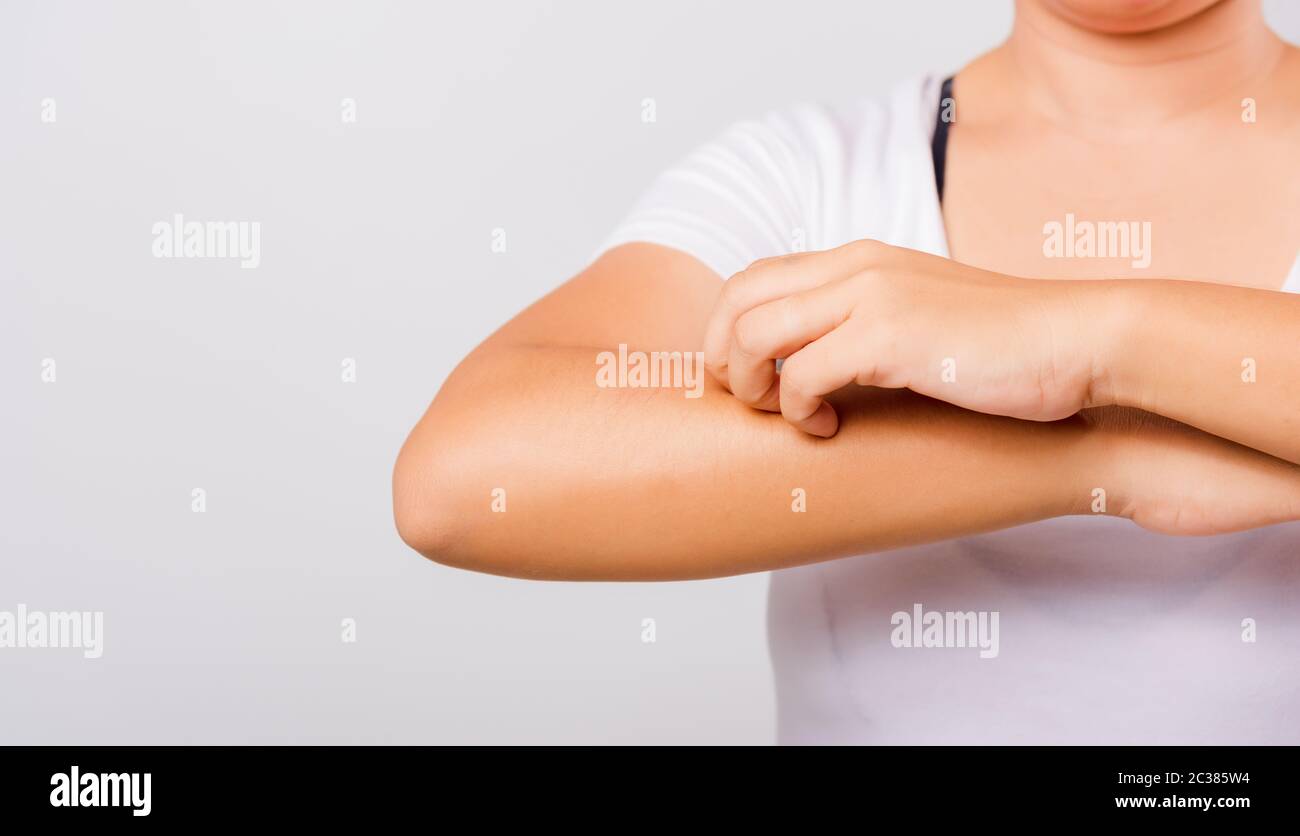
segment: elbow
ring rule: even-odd
[[[427,559],[449,565],[461,565],[454,554],[457,540],[454,506],[455,499],[451,487],[457,483],[445,459],[435,447],[421,441],[418,427],[400,451],[393,473],[392,486],[393,511],[396,529],[403,542]]]

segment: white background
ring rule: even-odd
[[[579,269],[653,174],[737,119],[805,99],[837,100],[878,93],[911,74],[951,72],[1007,34],[1011,3],[704,0],[428,3],[4,2],[0,20],[0,609],[103,610],[104,657],[86,661],[77,650],[0,649],[0,743],[240,743],[771,742],[774,705],[764,637],[765,577],[660,585],[536,584],[457,572],[426,562],[401,544],[391,525],[389,478],[397,447],[453,365],[498,324]],[[260,221],[262,263],[152,258],[152,224],[180,211],[190,220]],[[1300,40],[1300,3],[1277,0],[1266,7],[1284,37]],[[340,99],[357,100],[357,123],[341,123]],[[509,252],[491,253],[491,230],[505,228]],[[656,618],[658,642],[641,643],[641,620]],[[341,642],[341,619],[356,618],[358,642]],[[358,382],[341,383],[340,362],[355,357]],[[194,487],[207,490],[207,514],[189,510]],[[40,381],[43,359],[57,361],[57,384]],[[642,123],[642,99],[655,98],[658,122]],[[44,98],[56,100],[57,122],[41,123]]]

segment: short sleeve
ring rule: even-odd
[[[805,249],[809,234],[802,186],[812,161],[801,153],[797,134],[777,115],[762,120],[739,123],[658,176],[624,220],[603,243],[600,253],[623,243],[650,242],[681,250],[699,259],[725,279],[759,259]]]

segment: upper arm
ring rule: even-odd
[[[480,351],[519,345],[591,347],[606,350],[625,344],[634,349],[659,350],[698,350],[702,347],[705,324],[723,283],[720,276],[692,255],[659,244],[633,243],[617,246],[600,256],[592,265],[515,317],[485,343]]]
[[[554,344],[611,347],[621,344],[653,350],[701,349],[704,325],[724,279],[762,258],[787,254],[816,240],[809,223],[807,181],[817,179],[819,154],[813,152],[800,132],[832,133],[813,112],[796,115],[771,114],[763,120],[738,123],[660,174],[603,244],[604,253],[590,267],[511,321],[488,344]]]

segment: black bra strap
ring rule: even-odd
[[[943,200],[947,144],[948,140],[949,122],[944,119],[946,103],[952,100],[953,77],[948,77],[942,84],[938,104],[932,141],[932,158],[936,186],[940,204]]]

